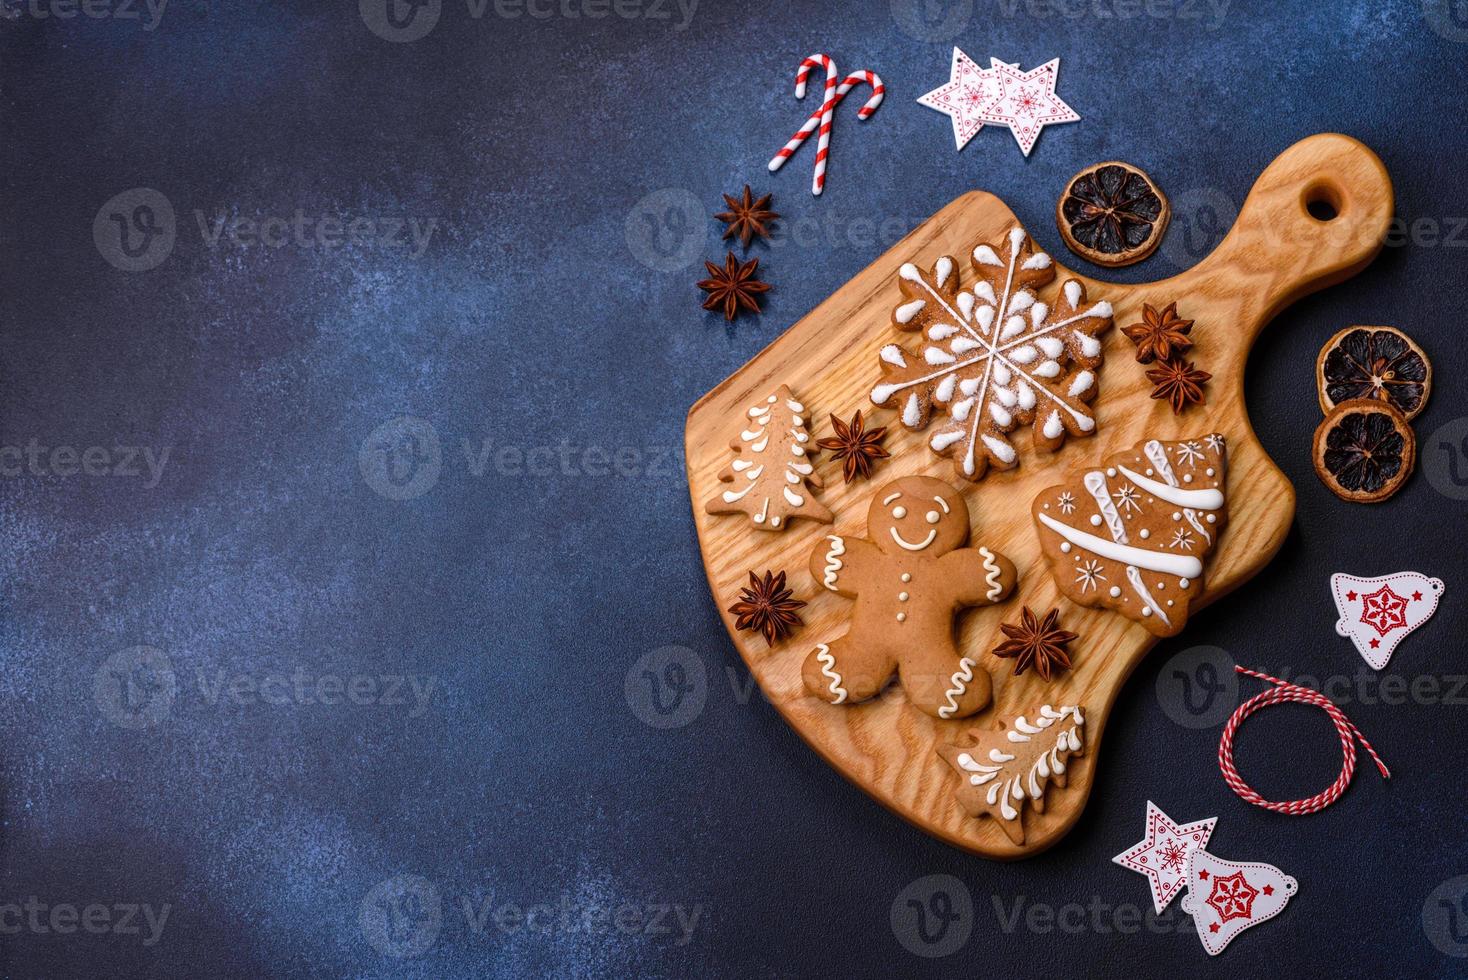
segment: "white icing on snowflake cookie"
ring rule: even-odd
[[[1031,424],[1034,446],[1054,452],[1068,436],[1090,436],[1097,426],[1089,404],[1095,399],[1102,348],[1098,335],[1113,323],[1110,303],[1087,301],[1084,285],[1069,279],[1048,303],[1036,293],[1055,278],[1054,262],[1016,226],[996,245],[980,244],[970,256],[976,280],[972,290],[960,290],[955,259],[942,255],[928,272],[908,262],[898,270],[902,300],[892,312],[895,328],[922,336],[918,350],[891,343],[878,352],[882,378],[870,394],[874,404],[894,408],[907,429],[926,429],[936,406],[948,416],[927,438],[931,450],[952,459],[957,473],[967,480],[981,480],[990,467],[1007,470],[1018,464],[1018,453],[1008,434],[1022,424]]]

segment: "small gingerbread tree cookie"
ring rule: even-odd
[[[963,781],[956,793],[958,801],[972,817],[991,816],[1015,845],[1024,843],[1023,812],[1027,801],[1036,812],[1044,813],[1046,788],[1051,781],[1061,788],[1067,784],[1067,759],[1083,753],[1083,714],[1078,706],[1053,707],[1044,704],[1035,714],[1018,716],[1007,730],[972,733],[976,741],[971,746],[943,745],[936,751],[959,773]]]
[[[745,513],[760,530],[782,531],[792,518],[803,517],[829,524],[834,515],[808,490],[824,486],[809,457],[810,436],[806,428],[806,408],[796,400],[788,386],[781,385],[776,392],[747,410],[747,425],[730,444],[738,457],[719,475],[720,481],[734,485],[705,504],[709,514]]]
[[[851,704],[876,696],[896,671],[912,704],[925,713],[946,719],[970,716],[989,705],[992,681],[974,657],[960,656],[954,640],[953,617],[962,608],[997,603],[1011,594],[1017,575],[1009,560],[986,547],[968,548],[969,516],[963,497],[950,484],[928,477],[903,477],[888,484],[875,494],[867,514],[868,538],[827,535],[813,549],[809,565],[814,579],[828,590],[855,600],[850,629],[844,636],[817,646],[806,659],[802,675],[808,692],[834,704]]]

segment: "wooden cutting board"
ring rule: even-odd
[[[1079,819],[1097,771],[1102,735],[1116,694],[1157,637],[1119,613],[1076,605],[1062,595],[1049,572],[1030,511],[1036,495],[1144,439],[1196,439],[1216,430],[1228,438],[1228,522],[1209,561],[1193,612],[1247,582],[1277,553],[1294,514],[1294,489],[1258,443],[1246,413],[1243,386],[1248,353],[1260,329],[1291,301],[1356,274],[1377,255],[1393,214],[1393,190],[1384,166],[1370,149],[1343,134],[1320,134],[1286,149],[1258,178],[1225,241],[1196,267],[1168,280],[1140,285],[1110,285],[1057,265],[1055,287],[1071,276],[1084,282],[1089,298],[1113,303],[1115,327],[1105,333],[1094,436],[1068,439],[1057,453],[1035,452],[1024,425],[1013,434],[1020,465],[973,483],[955,478],[952,462],[928,451],[927,432],[903,429],[891,409],[873,407],[868,394],[879,379],[878,350],[887,343],[911,341],[892,327],[892,309],[901,301],[896,270],[907,261],[928,269],[942,254],[958,257],[968,283],[967,256],[981,243],[998,244],[1019,221],[1000,200],[984,192],[967,193],[931,217],[692,407],[686,426],[687,470],[697,531],[711,591],[736,647],[773,706],[826,761],[865,791],[921,829],[970,852],[1000,860],[1029,856],[1055,843]],[[1019,584],[1008,601],[960,613],[955,621],[958,647],[993,676],[993,705],[971,718],[944,721],[914,709],[897,683],[866,704],[834,705],[807,694],[800,671],[808,652],[847,631],[854,602],[824,589],[807,570],[811,549],[828,534],[864,537],[868,504],[876,490],[896,477],[930,475],[958,486],[969,505],[974,541],[1004,553],[1018,569]],[[813,440],[830,434],[829,414],[845,419],[860,408],[873,425],[887,425],[891,459],[881,461],[871,481],[844,484],[840,464],[821,453],[815,467],[827,486],[816,495],[835,515],[834,525],[797,520],[781,533],[755,529],[744,515],[709,515],[703,505],[726,487],[717,477],[731,460],[730,441],[745,423],[747,408],[786,383],[806,407]],[[967,740],[970,729],[990,730],[1044,704],[1084,706],[1084,754],[1070,761],[1067,786],[1049,788],[1043,813],[1025,809],[1023,844],[1013,843],[993,819],[971,817],[957,802],[958,774],[935,749]],[[1194,324],[1192,359],[1212,374],[1205,402],[1176,417],[1166,403],[1149,398],[1151,386],[1120,328],[1140,320],[1143,301],[1159,307],[1174,301]],[[1018,619],[1020,607],[1061,610],[1062,625],[1080,635],[1070,646],[1074,667],[1047,683],[1031,671],[1017,677],[989,652],[1002,638],[998,626]],[[797,597],[808,601],[804,628],[771,648],[758,633],[735,631],[732,606],[750,571],[785,570]]]

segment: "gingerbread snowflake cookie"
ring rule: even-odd
[[[870,394],[875,405],[895,407],[904,426],[915,430],[927,428],[935,406],[948,416],[927,440],[934,453],[951,458],[960,477],[980,481],[991,467],[1008,470],[1018,464],[1018,453],[1008,434],[1022,424],[1031,424],[1035,447],[1054,452],[1068,436],[1090,436],[1097,426],[1090,405],[1096,395],[1103,346],[1097,336],[1113,323],[1110,302],[1089,302],[1082,282],[1070,278],[1050,301],[1042,300],[1037,292],[1056,278],[1052,260],[1016,225],[999,244],[981,244],[970,254],[976,280],[972,290],[960,290],[955,259],[943,255],[927,272],[908,262],[898,270],[902,300],[892,312],[896,329],[921,335],[917,351],[892,343],[879,350],[882,378]]]
[[[1075,603],[1118,611],[1160,636],[1176,635],[1185,624],[1190,604],[1201,591],[1205,559],[1214,549],[1227,520],[1225,476],[1226,452],[1224,436],[1214,433],[1202,438],[1171,442],[1147,440],[1130,451],[1111,456],[1104,466],[1086,471],[1080,479],[1044,490],[1034,501],[1032,512],[1048,564],[1060,589]]]
[[[806,409],[783,384],[777,391],[748,409],[745,427],[730,445],[738,456],[719,476],[720,481],[733,485],[705,504],[708,514],[745,513],[758,529],[782,531],[792,518],[803,517],[829,524],[834,515],[814,496],[812,489],[824,486],[808,456],[813,449],[806,426]]]
[[[826,535],[811,553],[810,572],[824,588],[855,600],[849,632],[833,641],[817,645],[804,662],[803,679],[809,693],[835,704],[857,703],[877,695],[896,671],[912,704],[925,713],[946,719],[969,716],[989,705],[992,681],[973,656],[960,656],[954,637],[953,617],[962,608],[997,603],[1010,595],[1017,577],[1011,561],[984,546],[965,548],[970,529],[968,509],[959,491],[943,481],[927,477],[903,477],[888,484],[875,494],[867,516],[868,538]]]

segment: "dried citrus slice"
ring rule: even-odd
[[[1348,400],[1369,398],[1388,402],[1410,421],[1422,411],[1431,389],[1431,365],[1422,349],[1399,329],[1383,326],[1352,326],[1338,332],[1322,347],[1317,360],[1317,384],[1321,409],[1328,414],[1337,404]]]
[[[1344,401],[1334,407],[1316,430],[1313,443],[1313,461],[1318,476],[1338,497],[1353,502],[1371,503],[1383,501],[1397,492],[1410,475],[1415,463],[1415,436],[1405,417],[1387,401],[1367,398]]]
[[[1170,217],[1170,207],[1165,196],[1146,173],[1128,164],[1113,161],[1095,165],[1074,175],[1057,205],[1057,223],[1067,246],[1073,251],[1096,264],[1111,267],[1133,264],[1152,253],[1160,242]]]

